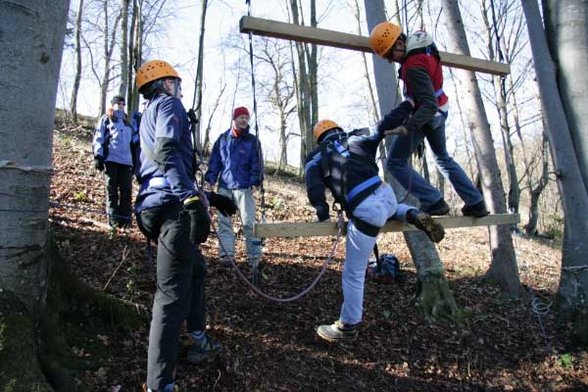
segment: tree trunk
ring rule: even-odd
[[[131,26],[129,30],[129,37],[128,54],[129,58],[128,69],[128,77],[129,83],[127,86],[127,110],[131,113],[139,110],[139,95],[135,80],[136,72],[142,64],[143,29],[143,14],[142,9],[143,0],[133,0],[131,22]]]
[[[313,126],[319,121],[318,84],[318,62],[317,57],[318,49],[316,44],[311,44],[308,63],[309,65],[308,69],[310,78],[311,111],[311,125]],[[310,0],[311,18],[311,27],[316,28],[318,24],[316,16],[316,0]],[[310,128],[307,137],[311,137],[311,132]]]
[[[51,163],[52,133],[56,96],[69,2],[65,0],[43,1],[30,1],[14,0],[0,2],[0,24],[2,31],[0,38],[3,54],[0,58],[0,83],[6,91],[11,92],[3,97],[2,107],[19,110],[2,110],[0,116],[2,127],[0,132],[3,142],[0,146],[0,202],[3,217],[0,221],[0,360],[0,384],[9,390],[11,384],[15,390],[51,390],[41,377],[36,358],[36,340],[33,335],[37,332],[38,315],[43,309],[47,285],[48,261],[47,257],[49,190],[52,170]],[[10,344],[17,344],[21,349],[10,355]],[[11,331],[16,332],[17,340],[10,343]]]
[[[588,113],[586,109],[588,102],[588,74],[578,70],[586,67],[588,59],[588,34],[586,21],[588,17],[588,3],[583,0],[544,0],[543,4],[544,8],[544,21],[550,52],[556,66],[556,73],[558,88],[563,105],[565,114],[568,119],[568,124],[573,146],[585,187],[588,193],[588,131]]]
[[[76,17],[75,30],[75,41],[74,39],[76,62],[74,80],[72,88],[72,92],[70,106],[70,110],[74,123],[77,123],[77,101],[81,78],[82,70],[81,36],[82,20],[83,10],[84,4],[84,0],[79,0],[79,4],[77,13]]]
[[[110,80],[110,57],[108,56],[109,48],[109,0],[103,0],[103,24],[102,28],[103,40],[102,46],[103,62],[104,60],[102,75],[100,83],[100,96],[99,115],[106,113],[106,105],[108,88]]]
[[[131,9],[132,9],[130,25],[128,33],[128,42],[127,47],[122,49],[127,51],[128,55],[127,72],[127,79],[128,79],[126,95],[127,99],[127,109],[128,113],[132,113],[138,110],[138,104],[139,100],[135,80],[135,73],[140,65],[136,58],[135,53],[137,21],[140,20],[139,9],[137,4],[137,0],[131,0],[133,1]]]
[[[542,161],[542,174],[536,186],[534,188],[530,179],[531,172],[528,173],[529,181],[530,204],[529,211],[529,219],[524,228],[527,235],[532,236],[536,235],[538,231],[537,229],[537,225],[539,218],[539,199],[549,181],[548,162],[546,155],[546,147],[547,141],[543,133],[542,140],[543,138],[541,151]]]
[[[129,89],[126,87],[134,82],[129,77],[129,65],[128,67],[129,59],[128,53],[129,33],[129,12],[130,0],[121,0],[121,41],[120,50],[121,62],[120,66],[121,72],[120,79],[121,81],[118,94],[124,97]],[[132,108],[127,107],[129,118],[132,113]],[[126,97],[126,101],[129,102],[129,97]]]
[[[312,130],[313,130],[312,115],[312,103],[310,87],[311,71],[308,68],[306,61],[306,54],[308,51],[306,44],[297,41],[295,44],[298,63],[298,72],[294,74],[297,86],[296,92],[297,96],[297,105],[300,131],[301,133],[300,156],[299,175],[303,174],[307,155],[312,149],[314,144]],[[299,14],[299,5],[297,0],[290,0],[293,24],[302,25]]]
[[[118,12],[111,30],[109,26],[109,0],[105,0],[103,4],[104,21],[103,32],[104,37],[103,48],[104,64],[101,84],[100,87],[100,114],[105,113],[106,109],[108,89],[110,84],[112,58],[116,40],[118,33],[117,28],[121,19],[122,13]]]
[[[506,213],[506,202],[490,128],[484,107],[480,90],[474,72],[470,71],[456,70],[464,86],[462,90],[464,95],[469,96],[463,103],[467,112],[474,144],[474,150],[478,160],[485,199],[490,211],[494,213]],[[492,261],[486,276],[496,281],[505,291],[514,296],[522,295],[522,290],[518,273],[515,253],[509,226],[490,226],[490,241],[492,245]],[[443,6],[446,13],[447,23],[446,23],[451,41],[455,43],[456,53],[470,56],[469,47],[458,3],[456,0],[443,0]]]
[[[427,318],[431,320],[453,319],[457,312],[457,307],[443,272],[443,266],[435,247],[425,234],[421,232],[404,232],[404,237],[407,243],[417,270],[419,281],[419,289],[418,298],[419,306]],[[375,56],[373,60],[376,83],[381,113],[386,113],[400,103],[397,87],[395,66],[389,64],[384,60]],[[385,8],[382,0],[365,0],[366,13],[369,31],[371,31],[375,25],[385,19]],[[397,195],[400,187],[392,178],[393,187]]]
[[[563,102],[559,94],[555,67],[551,58],[537,2],[533,0],[521,0],[525,13],[543,108],[552,155],[558,176],[558,185],[562,197],[565,216],[562,252],[562,268],[558,293],[558,304],[559,316],[562,320],[572,322],[574,326],[574,336],[581,344],[588,345],[588,240],[588,219],[588,194],[580,166],[580,161],[576,155],[576,150],[581,146],[574,146],[574,139],[568,123],[580,120],[570,112],[570,118],[566,116]],[[582,80],[584,69],[583,64],[568,75],[573,80],[573,75],[578,75],[578,80]],[[568,47],[570,58],[578,58],[580,47]],[[584,29],[587,23],[583,18],[579,23]],[[583,40],[576,38],[576,43]],[[576,122],[573,127],[579,127]],[[560,27],[565,30],[566,26]]]
[[[279,173],[286,170],[287,164],[287,122],[286,124],[287,119],[284,110],[280,110],[280,115],[279,144],[279,151],[280,151],[278,168],[276,173]]]
[[[200,19],[201,26],[199,38],[199,43],[198,60],[196,76],[196,85],[192,107],[193,109],[196,108],[196,116],[199,120],[202,115],[203,78],[204,60],[204,43],[205,31],[206,17],[208,6],[208,0],[204,0],[202,3],[201,14],[201,21]],[[197,149],[202,151],[201,122],[199,121],[196,125],[196,129],[194,137],[194,142]]]

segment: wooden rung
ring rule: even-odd
[[[324,29],[316,28],[288,23],[247,16],[243,16],[240,21],[240,31],[243,33],[250,33],[258,35],[328,46],[365,52],[372,53],[368,37]],[[445,52],[440,52],[440,56],[443,64],[447,66],[474,71],[498,75],[505,75],[510,73],[510,66],[507,64],[474,58],[467,56]]]
[[[275,223],[255,224],[254,229],[254,235],[259,238],[282,237],[300,237],[329,236],[337,234],[337,226],[336,222],[328,222],[285,223]],[[435,217],[433,218],[446,229],[466,227],[512,224],[518,224],[521,217],[517,214],[494,214],[481,218],[477,218],[461,216],[451,217]],[[380,232],[393,232],[417,230],[414,226],[392,220],[388,222]]]

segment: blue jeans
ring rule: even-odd
[[[346,246],[346,254],[342,277],[342,286],[344,299],[339,319],[346,324],[358,324],[362,319],[365,276],[369,257],[375,244],[377,237],[369,236],[359,231],[351,219],[347,225]],[[357,206],[352,213],[352,216],[377,227],[383,227],[388,219],[392,218],[406,222],[406,212],[415,207],[404,204],[398,204],[394,193],[390,185],[384,183]]]
[[[441,193],[408,165],[408,159],[425,137],[435,157],[436,164],[444,177],[450,181],[455,190],[466,205],[473,205],[483,200],[482,196],[457,162],[448,154],[446,146],[445,124],[447,113],[436,116],[420,130],[412,131],[407,135],[396,136],[392,143],[386,167],[405,189],[419,199],[422,205],[426,208],[442,199]]]

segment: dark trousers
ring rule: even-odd
[[[118,225],[125,226],[130,225],[132,218],[132,166],[124,165],[112,162],[105,162],[105,172],[107,195],[106,201],[109,223],[112,226]]]
[[[155,391],[174,381],[173,374],[175,366],[182,323],[186,319],[188,332],[204,330],[206,321],[205,294],[206,263],[199,249],[189,238],[190,227],[189,217],[181,213],[183,207],[177,203],[146,210],[137,215],[137,221],[140,229],[149,238],[158,241],[157,258],[157,289],[155,294],[149,339],[147,381],[147,386]]]

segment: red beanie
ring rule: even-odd
[[[234,109],[233,116],[233,120],[242,115],[250,116],[248,109],[245,107],[238,107]]]

